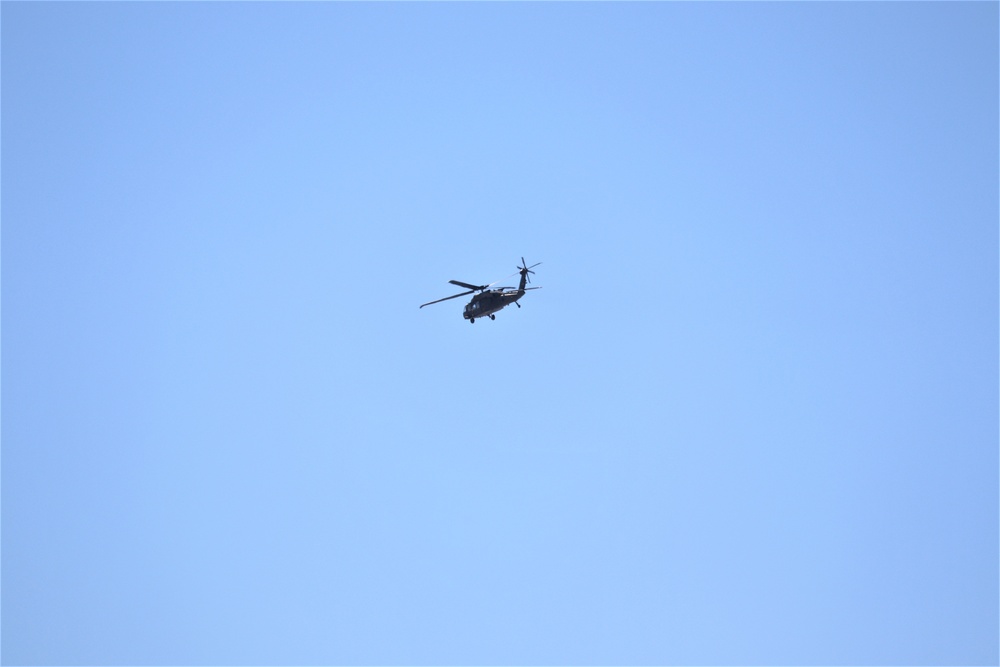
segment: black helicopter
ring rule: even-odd
[[[478,292],[465,307],[463,317],[473,323],[475,319],[488,316],[492,320],[496,319],[494,313],[512,303],[516,304],[520,308],[518,301],[528,290],[539,289],[540,287],[526,287],[526,282],[531,282],[527,275],[535,273],[531,269],[541,264],[540,262],[528,267],[522,256],[522,264],[517,267],[520,275],[520,282],[518,288],[508,287],[488,289],[501,280],[487,285],[478,286],[450,279],[449,283],[469,289],[468,291],[426,303],[422,304],[420,308],[447,300]]]

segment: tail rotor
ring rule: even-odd
[[[517,268],[520,274],[526,278],[528,283],[532,282],[531,281],[527,274],[534,274],[535,272],[531,270],[533,268],[541,264],[541,262],[535,264],[529,267],[527,265],[522,255],[522,264],[519,266]]]

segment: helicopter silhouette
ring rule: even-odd
[[[498,280],[491,284],[479,286],[451,279],[450,283],[467,289],[467,291],[420,305],[420,308],[440,302],[478,292],[465,307],[463,317],[474,324],[476,318],[487,317],[495,321],[495,313],[512,303],[520,307],[518,301],[528,290],[539,289],[541,287],[526,287],[526,283],[531,282],[527,275],[536,273],[530,269],[542,264],[540,262],[528,267],[522,256],[522,264],[518,267],[518,272],[507,277],[520,274],[520,282],[517,288],[510,287],[490,288],[505,278]]]

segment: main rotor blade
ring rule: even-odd
[[[447,300],[460,297],[465,296],[472,293],[477,290],[473,289],[468,291],[426,303],[420,305],[420,308]]]
[[[484,290],[492,287],[502,281],[506,280],[506,279],[519,274],[513,273],[509,275],[495,281],[487,285],[476,288]]]
[[[454,280],[450,280],[449,283],[466,288],[472,290],[481,290],[485,289],[489,287],[489,285],[479,286],[473,285],[459,281]]]

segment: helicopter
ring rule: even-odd
[[[541,261],[529,267],[522,256],[522,264],[517,267],[518,272],[507,277],[520,274],[520,282],[518,288],[508,287],[489,289],[505,277],[488,285],[476,285],[454,280],[448,282],[467,289],[467,291],[420,305],[420,308],[440,302],[478,292],[465,307],[463,317],[473,324],[476,318],[487,317],[495,321],[495,313],[511,303],[521,307],[518,301],[528,290],[539,289],[541,287],[526,287],[526,282],[530,282],[529,274],[535,274],[531,269],[541,264]]]

